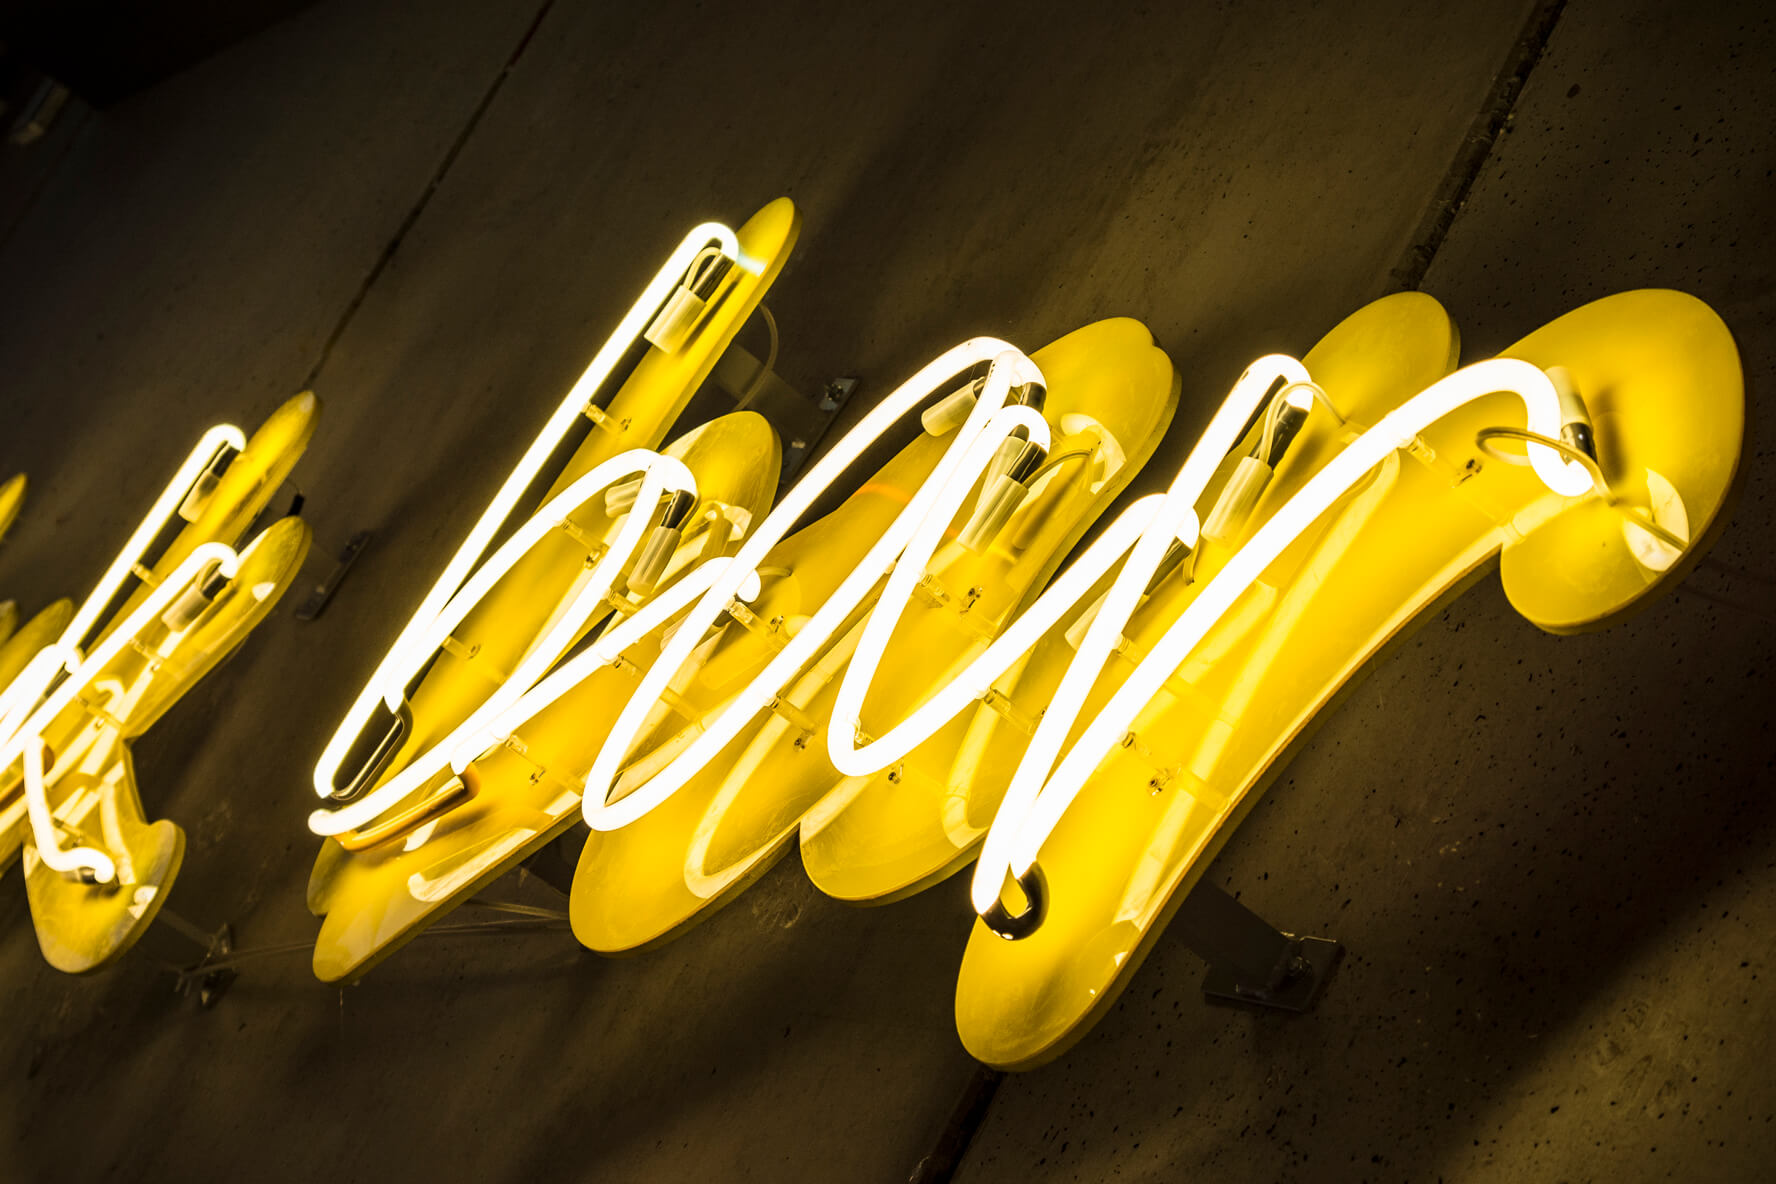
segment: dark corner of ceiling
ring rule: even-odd
[[[109,106],[309,6],[314,0],[0,0],[0,43],[7,58],[19,61],[61,82],[94,107]]]

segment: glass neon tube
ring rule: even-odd
[[[338,808],[314,810],[309,819],[310,830],[326,837],[353,830],[377,818],[442,770],[462,747],[474,748],[464,764],[487,746],[475,740],[543,677],[558,657],[570,647],[591,615],[602,605],[620,573],[641,546],[652,523],[652,508],[667,495],[681,492],[696,497],[695,479],[680,461],[649,450],[634,449],[594,466],[522,524],[432,617],[413,620],[403,634],[403,659],[415,672],[444,642],[465,616],[520,559],[573,512],[612,485],[637,473],[643,478],[633,506],[611,544],[543,636],[533,642],[512,674],[465,720],[446,737],[363,798]],[[362,692],[322,759],[335,770],[381,694],[374,682]],[[395,689],[398,706],[403,685]]]
[[[459,775],[479,755],[510,737],[512,733],[602,667],[616,663],[623,653],[647,634],[665,624],[700,597],[733,561],[728,558],[716,558],[702,563],[646,603],[631,616],[601,633],[591,646],[555,670],[473,734],[458,744],[450,760],[452,772]],[[738,598],[748,602],[760,594],[760,584],[755,574],[737,593]]]
[[[571,428],[700,255],[711,241],[748,273],[758,275],[762,264],[741,253],[735,231],[716,222],[695,227],[666,260],[549,418],[396,639],[324,750],[314,772],[314,790],[322,799],[337,798],[342,790],[336,785],[339,768],[368,719],[378,697],[390,712],[399,709],[406,686],[435,649],[424,642],[423,635],[461,590],[487,547]]]
[[[972,486],[999,443],[1020,428],[1044,451],[1051,445],[1047,424],[1035,410],[1005,402],[1013,386],[1046,385],[1038,368],[1025,355],[1000,340],[981,338],[962,343],[928,364],[875,407],[822,458],[763,521],[682,622],[619,715],[589,771],[581,809],[590,828],[606,832],[627,825],[670,797],[723,749],[828,642],[837,629],[895,563],[919,527],[943,500],[954,505]],[[715,714],[682,750],[616,802],[607,800],[618,782],[620,768],[652,707],[696,647],[748,584],[756,586],[758,567],[814,501],[871,443],[945,384],[982,362],[990,364],[983,389],[952,443],[910,501],[857,566],[755,678]]]
[[[1465,368],[1437,382],[1389,414],[1338,454],[1275,513],[1229,561],[1153,646],[1065,755],[1060,752],[1074,719],[1135,608],[1146,578],[1139,560],[1144,546],[1151,556],[1168,537],[1156,529],[1143,537],[1090,628],[1016,770],[978,862],[970,896],[978,913],[987,914],[997,905],[1006,874],[1023,881],[1035,864],[1042,845],[1105,755],[1126,735],[1136,716],[1219,619],[1283,550],[1389,454],[1410,444],[1425,427],[1474,399],[1495,393],[1516,393],[1525,405],[1529,432],[1558,438],[1562,419],[1557,390],[1544,371],[1522,360],[1497,359]],[[1589,471],[1545,446],[1531,444],[1531,464],[1538,476],[1557,495],[1576,498],[1595,488]],[[1165,499],[1171,503],[1182,493],[1177,484]],[[1155,515],[1156,526],[1169,516],[1163,506]]]
[[[45,863],[58,873],[83,875],[103,884],[115,878],[115,864],[107,854],[89,846],[63,850],[48,805],[42,765],[42,731],[126,645],[214,562],[224,578],[232,578],[241,556],[220,542],[205,544],[195,549],[91,655],[83,656],[80,647],[123,585],[137,569],[149,545],[167,526],[199,479],[226,451],[243,452],[247,442],[242,430],[225,423],[208,429],[174,474],[55,643],[38,652],[11,685],[0,691],[0,771],[22,760],[26,805],[34,842]],[[65,674],[66,678],[58,688],[55,681]]]
[[[233,579],[242,556],[225,544],[213,542],[200,545],[90,654],[83,656],[65,640],[41,652],[34,666],[37,677],[51,679],[63,669],[69,674],[0,745],[0,769],[9,768],[17,761],[23,760],[25,794],[34,843],[45,864],[62,875],[79,875],[102,885],[115,879],[115,864],[108,854],[93,847],[62,848],[48,803],[42,760],[46,747],[41,733],[125,649],[178,599],[194,581],[206,578],[211,568],[225,579]],[[46,679],[38,685],[48,688]]]
[[[895,764],[977,699],[1089,592],[1099,578],[1132,548],[1136,549],[1128,564],[1142,573],[1137,596],[1175,539],[1194,547],[1198,529],[1194,506],[1225,455],[1234,448],[1248,421],[1278,380],[1293,386],[1310,381],[1306,369],[1292,357],[1271,354],[1251,364],[1222,403],[1175,479],[1170,494],[1144,497],[1122,512],[1037,600],[952,681],[896,725],[859,748],[860,711],[899,618],[949,519],[936,514],[929,516],[891,574],[879,602],[867,620],[836,697],[828,733],[829,756],[836,769],[849,776],[867,776]],[[1157,516],[1163,510],[1170,518],[1163,526]]]

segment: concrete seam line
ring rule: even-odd
[[[1389,290],[1415,290],[1420,287],[1429,268],[1505,128],[1528,77],[1539,62],[1566,5],[1566,0],[1538,0],[1499,70],[1477,116],[1463,140],[1399,263],[1390,272]]]
[[[948,1117],[931,1152],[916,1165],[909,1178],[910,1184],[950,1184],[981,1125],[1004,1077],[1003,1073],[983,1065],[977,1065]]]
[[[366,274],[324,343],[314,364],[298,389],[312,389],[339,341],[374,286],[395,256],[406,236],[416,224],[516,65],[554,5],[555,0],[543,0],[526,29],[470,114],[423,189]]]

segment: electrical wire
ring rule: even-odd
[[[1084,460],[1090,459],[1096,453],[1096,446],[1092,448],[1068,450],[1051,456],[1031,474],[1024,484],[1033,488],[1037,480],[1046,473],[1068,460],[1076,458]]]
[[[432,927],[418,936],[477,936],[566,929],[569,923],[564,916],[560,919],[525,916],[511,920],[474,922],[463,924]],[[313,950],[314,942],[304,941],[231,952],[223,957],[204,961],[192,967],[180,969],[176,973],[181,980],[200,978],[217,971],[232,969],[241,964],[266,958]]]
[[[762,303],[757,306],[757,310],[764,320],[769,336],[769,345],[766,357],[745,391],[736,404],[736,410],[747,410],[763,387],[775,364],[779,353],[779,330],[773,315],[767,307]]]
[[[1621,513],[1637,527],[1680,553],[1688,549],[1691,540],[1681,538],[1662,527],[1629,503],[1610,487],[1595,459],[1583,451],[1561,440],[1525,429],[1513,427],[1490,427],[1476,433],[1476,445],[1486,454],[1505,463],[1516,465],[1529,465],[1529,457],[1501,450],[1492,442],[1502,439],[1512,439],[1548,448],[1581,465],[1590,476],[1596,491],[1605,504]]]

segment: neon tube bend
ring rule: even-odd
[[[232,579],[243,556],[225,544],[213,542],[200,545],[90,654],[83,657],[66,639],[41,652],[33,665],[39,677],[65,670],[70,674],[0,746],[0,769],[23,759],[25,792],[34,845],[45,864],[58,873],[83,876],[103,885],[116,878],[115,862],[104,852],[92,847],[62,849],[48,802],[42,760],[45,747],[41,733],[86,687],[196,580],[201,579],[213,564],[223,578]]]
[[[406,685],[430,654],[420,636],[459,591],[487,547],[565,436],[635,342],[703,249],[712,241],[742,269],[756,276],[763,264],[741,253],[735,231],[724,225],[709,222],[690,231],[650,281],[550,417],[467,536],[393,644],[324,751],[314,771],[314,792],[323,799],[337,797],[336,775],[343,759],[369,715],[365,695],[380,696],[390,711],[398,709]]]
[[[634,449],[596,465],[544,505],[507,540],[432,617],[412,619],[399,644],[408,677],[438,649],[461,620],[520,559],[571,513],[613,484],[636,473],[642,475],[641,487],[613,542],[595,564],[589,577],[544,636],[534,641],[514,671],[474,712],[445,738],[363,798],[339,808],[314,810],[309,819],[310,830],[321,837],[341,834],[374,820],[457,759],[464,765],[486,747],[475,738],[485,736],[488,723],[506,714],[572,643],[646,537],[654,507],[665,495],[681,492],[696,496],[695,478],[680,461],[649,450]],[[390,690],[374,681],[359,695],[321,760],[330,780],[380,695],[386,697]],[[405,680],[393,689],[398,706]],[[466,758],[458,755],[465,748],[472,750]]]
[[[202,437],[161,493],[149,511],[63,633],[63,641],[71,644],[83,637],[96,625],[98,616],[110,602],[148,546],[177,512],[187,494],[202,474],[226,448],[244,452],[247,440],[242,430],[228,423],[211,427]]]
[[[1524,403],[1529,431],[1557,438],[1561,419],[1556,389],[1543,371],[1525,361],[1497,359],[1465,368],[1437,382],[1396,409],[1338,454],[1277,511],[1228,562],[1156,643],[1056,765],[1073,720],[1136,605],[1146,577],[1138,560],[1144,546],[1151,556],[1166,539],[1158,528],[1168,514],[1163,507],[1155,514],[1155,529],[1144,535],[1086,635],[1055,696],[1055,706],[1044,714],[1011,782],[976,869],[971,895],[976,911],[985,914],[995,906],[1006,874],[1022,880],[1036,862],[1040,848],[1105,755],[1127,732],[1139,712],[1227,610],[1284,549],[1390,453],[1406,446],[1426,427],[1474,399],[1496,393],[1516,394]],[[1544,447],[1532,446],[1533,470],[1555,494],[1579,497],[1594,488],[1585,468]],[[1172,502],[1182,493],[1176,484],[1165,500]]]
[[[897,559],[943,498],[954,504],[973,486],[979,467],[991,459],[993,446],[1020,427],[1044,450],[1051,444],[1046,422],[1029,408],[1004,403],[1014,385],[1046,384],[1038,368],[1025,355],[1000,340],[980,337],[961,344],[932,361],[882,401],[839,441],[764,519],[681,624],[623,708],[588,772],[582,810],[590,828],[606,832],[629,824],[669,798],[707,764],[771,701],[779,689],[817,653]],[[756,583],[758,567],[812,503],[882,433],[957,376],[982,363],[990,364],[984,387],[968,417],[932,473],[859,564],[752,681],[727,703],[689,744],[653,776],[613,803],[609,800],[623,763],[650,710],[693,650],[749,581]]]
[[[55,643],[40,650],[12,684],[0,691],[0,770],[23,758],[26,805],[34,843],[47,866],[60,873],[88,876],[98,883],[108,883],[116,876],[114,860],[91,846],[64,851],[54,828],[44,783],[42,731],[87,683],[213,561],[231,579],[240,558],[232,548],[216,543],[200,545],[90,657],[84,659],[79,648],[151,544],[173,517],[201,476],[226,450],[245,451],[246,436],[238,427],[226,423],[208,429],[186,457]],[[58,675],[69,675],[48,702],[42,702]]]
[[[1103,574],[1150,533],[1154,540],[1130,559],[1130,565],[1142,571],[1141,589],[1175,538],[1194,546],[1198,528],[1194,506],[1224,456],[1235,447],[1246,424],[1277,381],[1292,385],[1310,381],[1302,363],[1283,355],[1267,355],[1251,364],[1229,393],[1174,480],[1171,493],[1142,498],[1121,513],[1016,620],[953,680],[898,724],[862,747],[856,745],[862,706],[903,608],[947,521],[933,514],[890,576],[883,595],[865,625],[838,692],[828,730],[828,755],[837,770],[849,776],[867,776],[898,762],[971,703],[984,697],[998,678],[1085,597]],[[1173,519],[1167,528],[1159,523],[1162,502]],[[1074,703],[1068,719],[1080,709]]]

